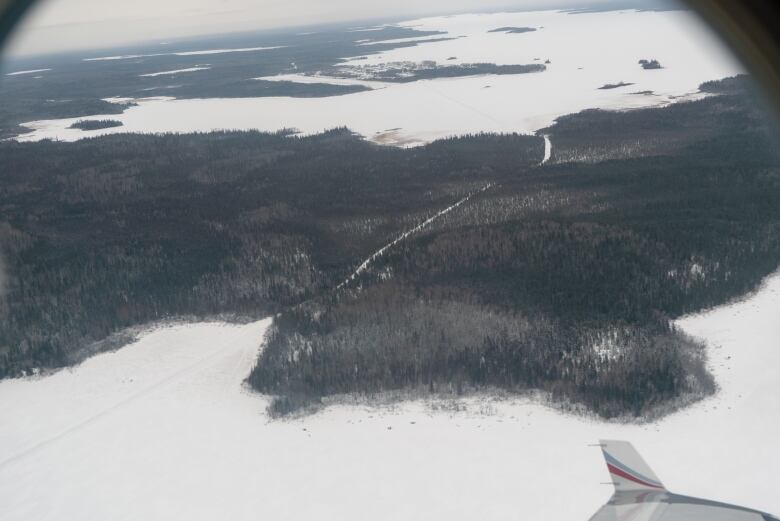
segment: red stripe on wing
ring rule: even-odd
[[[639,484],[649,487],[657,489],[663,489],[663,487],[650,483],[644,481],[636,477],[631,475],[616,467],[608,463],[607,465],[610,472],[611,473]]]

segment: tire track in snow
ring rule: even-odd
[[[366,259],[350,276],[337,286],[337,290],[347,285],[367,269],[376,260],[382,256],[385,252],[411,235],[421,230],[432,222],[465,203],[475,195],[484,192],[493,186],[493,183],[488,183],[481,188],[469,194],[452,205],[440,211],[413,228],[403,233],[395,239],[378,250]]]

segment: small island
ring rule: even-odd
[[[647,60],[649,59],[641,59],[637,62],[642,66],[642,68],[646,70],[661,69],[662,67],[659,61],[655,59]]]
[[[118,127],[124,125],[121,121],[109,119],[105,119],[101,120],[80,120],[67,127],[71,129],[79,129],[85,131],[95,130],[109,128]]]
[[[600,90],[606,90],[613,89],[626,86],[634,85],[634,83],[623,82],[621,81],[622,82],[611,84],[606,84],[598,88]]]
[[[487,31],[491,33],[496,33],[500,32],[508,34],[519,34],[536,31],[536,28],[526,27],[502,27],[498,28]]]

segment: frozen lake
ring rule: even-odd
[[[484,131],[532,133],[551,124],[559,116],[588,108],[625,109],[663,105],[699,96],[698,87],[702,82],[737,74],[743,70],[693,14],[685,11],[644,12],[622,11],[581,14],[546,11],[536,12],[460,15],[413,20],[399,24],[410,28],[446,32],[439,37],[453,37],[445,41],[420,41],[416,46],[399,48],[344,62],[345,67],[381,67],[397,62],[436,61],[439,66],[484,62],[502,65],[548,63],[545,72],[509,75],[488,75],[397,83],[362,82],[373,90],[321,98],[296,98],[292,97],[183,99],[165,98],[140,99],[122,114],[29,122],[24,125],[34,131],[18,138],[25,141],[49,138],[69,141],[103,134],[125,132],[186,132],[225,129],[255,129],[273,131],[293,127],[306,135],[345,125],[369,139],[382,143],[408,146],[425,143],[441,137]],[[85,131],[67,128],[78,119],[109,119],[121,120],[123,127]],[[529,27],[537,30],[520,34],[489,31],[505,26]],[[645,71],[637,62],[641,59],[657,59],[663,68]],[[291,75],[276,79],[311,83],[314,78]],[[349,80],[319,77],[315,80],[334,84],[357,83]],[[631,85],[610,89],[598,88],[623,82]],[[355,41],[359,40],[365,32],[355,32]]]
[[[0,381],[0,516],[4,520],[214,520],[443,520],[533,520],[586,521],[612,493],[599,449],[587,446],[603,437],[632,441],[671,491],[715,499],[780,513],[776,482],[765,471],[780,466],[780,419],[775,402],[780,391],[780,322],[780,275],[774,275],[753,297],[678,321],[681,329],[708,342],[709,364],[721,389],[715,396],[649,425],[624,425],[557,413],[528,398],[501,402],[473,399],[460,402],[461,411],[435,410],[423,401],[379,409],[337,405],[313,416],[287,421],[270,421],[264,412],[268,400],[241,387],[253,363],[269,320],[243,326],[209,323],[173,326],[149,332],[137,342],[114,352],[95,356],[79,366],[44,377]]]

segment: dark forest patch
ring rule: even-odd
[[[107,119],[100,120],[80,120],[75,122],[67,128],[85,130],[86,131],[118,127],[123,126],[122,121]]]

